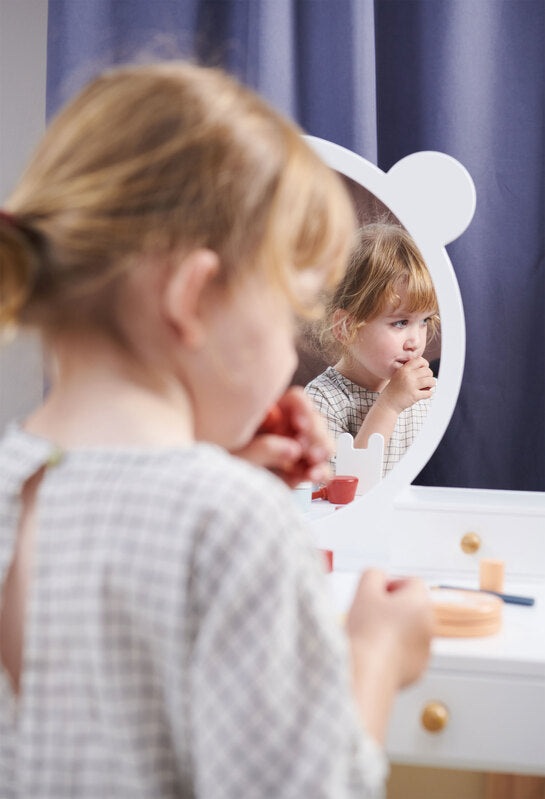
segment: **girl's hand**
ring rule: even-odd
[[[354,695],[367,728],[380,744],[386,739],[388,721],[397,692],[420,677],[425,669],[429,656],[433,625],[432,605],[426,587],[420,580],[410,579],[390,580],[379,570],[368,570],[362,576],[347,618],[347,627],[352,657]]]
[[[362,574],[347,620],[347,632],[352,642],[359,648],[388,652],[388,669],[393,673],[396,688],[405,687],[419,678],[424,670],[428,660],[433,627],[433,616],[432,605],[427,588],[421,580],[414,578],[390,579],[379,570],[371,569]]]
[[[398,414],[422,399],[431,397],[436,382],[427,360],[420,356],[409,361],[395,371],[388,384],[381,394],[378,401],[383,406],[387,405]]]
[[[233,453],[257,465],[270,469],[282,479],[292,488],[301,482],[327,483],[332,478],[328,462],[333,452],[333,447],[324,422],[301,387],[291,387],[269,411],[253,438],[246,447]]]

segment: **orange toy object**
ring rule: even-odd
[[[284,436],[289,438],[296,439],[297,431],[293,426],[289,418],[279,406],[278,404],[274,404],[268,411],[263,421],[256,432],[259,434],[266,434]],[[304,454],[294,466],[294,469],[298,467],[304,469],[309,468],[309,461]]]
[[[354,476],[345,475],[334,477],[328,485],[323,487],[312,493],[312,499],[325,499],[334,504],[347,504],[354,500],[358,482],[358,478]]]
[[[492,591],[501,593],[503,590],[504,575],[505,565],[503,560],[491,559],[481,559],[479,563],[479,585],[482,590]]]
[[[492,635],[500,630],[502,625],[502,600],[495,596],[483,593],[454,589],[432,588],[431,593],[435,620],[434,635],[444,637],[472,637]]]

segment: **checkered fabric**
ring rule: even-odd
[[[329,433],[336,440],[341,433],[348,432],[355,438],[368,412],[379,396],[379,392],[372,392],[359,386],[341,374],[331,366],[307,385],[305,390],[327,422]],[[383,466],[383,476],[389,472],[401,458],[412,443],[426,420],[432,399],[423,399],[406,409],[400,414],[388,444],[385,448]]]
[[[387,768],[384,755],[362,727],[351,694],[346,642],[333,610],[321,564],[288,490],[278,479],[209,445],[199,444],[188,448],[157,451],[101,448],[69,451],[46,472],[39,490],[34,572],[27,611],[22,689],[18,700],[13,697],[6,673],[0,668],[0,796],[4,799],[160,799],[164,797],[204,797],[208,799],[338,799],[381,795]],[[21,485],[51,457],[52,445],[13,426],[0,443],[0,588],[13,556]]]

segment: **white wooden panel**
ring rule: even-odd
[[[387,742],[387,751],[393,762],[409,764],[535,774],[545,774],[545,681],[536,679],[499,679],[493,676],[486,677],[469,674],[437,673],[430,671],[424,680],[400,694],[395,705]],[[449,710],[449,720],[444,730],[437,733],[426,732],[421,723],[421,711],[429,701],[441,701]]]

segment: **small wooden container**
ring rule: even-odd
[[[504,575],[505,564],[503,560],[491,559],[481,559],[479,563],[479,586],[481,590],[493,591],[499,593],[503,593]]]
[[[472,637],[492,635],[501,629],[503,604],[501,598],[488,594],[454,589],[430,588],[435,618],[434,635],[444,637]]]

